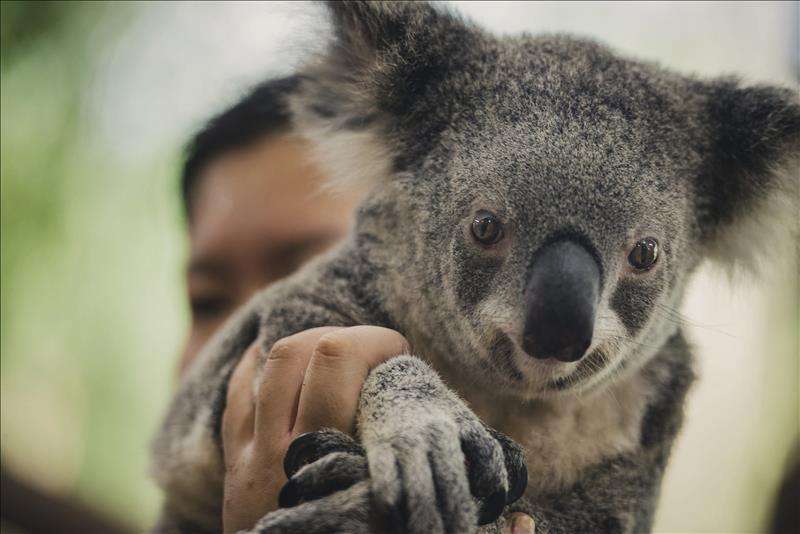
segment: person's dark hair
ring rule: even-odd
[[[285,101],[285,96],[295,89],[299,81],[297,76],[269,80],[258,85],[243,98],[233,106],[209,120],[190,140],[186,148],[186,154],[181,177],[181,193],[187,218],[191,220],[192,196],[199,174],[214,159],[234,149],[241,148],[271,134],[281,133],[290,127],[290,117]]]

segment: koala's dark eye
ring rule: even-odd
[[[471,225],[471,231],[474,238],[480,243],[484,245],[491,245],[500,241],[503,237],[503,226],[500,220],[493,214],[487,211],[482,210],[475,215]]]
[[[658,257],[659,248],[657,240],[651,237],[647,237],[637,242],[628,256],[628,260],[631,265],[638,270],[648,270],[654,265]]]

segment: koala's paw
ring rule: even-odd
[[[400,532],[472,532],[477,524],[491,523],[497,519],[505,506],[521,496],[527,484],[527,474],[521,449],[507,437],[483,426],[475,417],[460,421],[460,425],[449,417],[429,419],[423,426],[411,425],[372,444],[369,454],[369,469],[360,445],[347,435],[329,430],[306,434],[297,438],[287,452],[285,466],[289,480],[281,492],[279,502],[282,507],[292,507],[319,500],[355,486],[369,478],[370,508],[368,515],[373,521]]]
[[[465,533],[475,531],[479,515],[478,504],[471,493],[467,465],[479,465],[465,458],[457,425],[450,418],[436,421],[428,421],[420,425],[409,423],[406,430],[371,444],[367,451],[371,481],[371,497],[376,513],[401,532],[416,533]],[[499,482],[483,505],[480,515],[485,516],[501,512],[504,502],[504,494]],[[487,479],[492,477],[477,477]]]
[[[395,522],[406,521],[408,532],[472,532],[476,526],[495,522],[506,506],[521,497],[527,485],[527,472],[522,451],[514,442],[501,434],[487,428],[474,416],[466,418],[434,420],[420,426],[409,424],[406,430],[368,447],[369,468],[372,480],[373,502]]]

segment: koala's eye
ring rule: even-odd
[[[647,237],[637,242],[628,256],[628,260],[631,265],[638,270],[649,270],[657,261],[659,249],[657,240],[651,237]]]
[[[494,214],[483,210],[476,213],[471,225],[471,231],[474,238],[480,243],[484,245],[490,245],[499,242],[503,237],[503,226],[499,219]]]

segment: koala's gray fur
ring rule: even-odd
[[[513,445],[498,430],[523,446],[529,477],[524,496],[506,509],[526,511],[535,518],[538,532],[642,532],[650,529],[662,475],[682,419],[682,406],[693,377],[690,352],[671,311],[680,305],[689,276],[705,257],[746,262],[756,247],[745,227],[769,211],[773,198],[796,198],[800,147],[800,102],[791,90],[764,86],[742,87],[735,79],[699,80],[618,56],[597,42],[560,35],[495,37],[428,3],[333,2],[328,5],[336,35],[325,53],[305,66],[300,89],[289,99],[297,130],[312,139],[335,182],[366,180],[373,185],[347,242],[284,282],[257,295],[207,347],[184,380],[155,444],[155,473],[168,495],[161,529],[219,529],[223,469],[218,435],[227,379],[243,349],[262,332],[265,350],[280,338],[314,326],[375,324],[397,329],[408,338],[417,355],[394,358],[375,370],[364,385],[357,420],[358,438],[366,453],[366,462],[349,453],[320,459],[295,473],[295,490],[328,495],[264,516],[255,530],[274,532],[358,532],[388,528],[416,532],[465,532],[474,530],[482,502],[512,494],[519,472]],[[592,344],[581,361],[554,366],[527,356],[520,347],[526,277],[537,250],[557,239],[573,240],[594,254],[603,276]],[[506,222],[506,238],[495,248],[481,248],[470,239],[469,224],[479,209],[490,209]],[[625,260],[632,245],[644,236],[656,237],[662,249],[657,264],[647,273],[634,272]],[[327,475],[349,480],[339,492],[322,491]],[[485,530],[499,529],[503,517]]]

